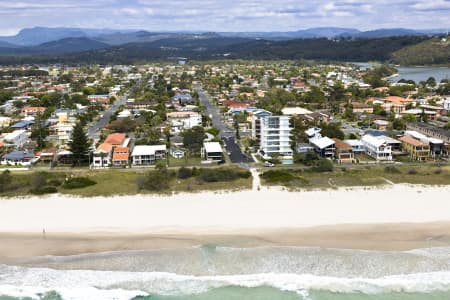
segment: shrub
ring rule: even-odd
[[[413,175],[415,175],[419,172],[415,169],[410,169],[408,172],[408,174]]]
[[[317,163],[312,169],[313,171],[318,172],[332,172],[334,168],[333,162],[327,159],[320,159]]]
[[[393,166],[387,166],[384,168],[384,172],[386,173],[395,174],[399,174],[402,172],[399,169]]]
[[[239,178],[238,173],[234,171],[229,169],[201,169],[200,172],[199,178],[201,181],[208,182],[230,181],[231,181],[235,180]]]
[[[8,170],[6,170],[0,174],[0,192],[3,192],[9,189],[12,179],[11,172]]]
[[[246,179],[250,178],[252,176],[250,171],[245,171],[241,172],[238,172],[238,176],[241,178]]]
[[[58,191],[56,187],[52,186],[42,186],[44,187],[40,187],[32,189],[31,188],[31,193],[35,194],[36,195],[40,195],[52,193],[57,193]]]
[[[74,178],[70,178],[66,179],[66,180],[62,186],[63,188],[68,189],[77,189],[86,187],[91,186],[96,184],[96,182],[89,178],[83,177],[72,177]]]
[[[193,173],[193,170],[189,168],[183,167],[182,167],[178,169],[177,178],[180,179],[186,179],[192,177]]]
[[[158,170],[152,171],[145,176],[138,177],[137,182],[136,181],[138,189],[143,189],[153,191],[161,191],[169,189],[170,185],[170,180],[175,176],[175,172],[171,171],[170,172],[167,168],[163,168]]]
[[[286,171],[278,170],[269,170],[271,171],[267,171],[262,174],[262,178],[271,183],[283,182],[287,182],[292,180],[296,178],[290,173]]]

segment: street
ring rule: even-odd
[[[117,110],[121,105],[125,105],[127,100],[127,94],[125,94],[125,95],[118,98],[108,109],[104,111],[101,117],[96,121],[94,123],[88,130],[88,138],[95,140],[97,137],[98,139],[98,134],[101,130],[105,126],[108,124],[111,117]]]
[[[194,87],[196,91],[199,95],[200,104],[205,107],[207,114],[211,117],[212,121],[214,127],[220,130],[219,136],[223,140],[226,150],[229,154],[230,159],[232,163],[251,163],[255,161],[250,157],[246,156],[236,142],[235,137],[234,130],[230,128],[224,123],[218,110],[214,107],[205,93],[202,89],[200,85],[195,85]]]

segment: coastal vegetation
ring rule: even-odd
[[[425,165],[401,165],[391,166],[374,165],[360,166],[356,168],[351,166],[336,167],[333,171],[323,172],[315,172],[314,169],[295,169],[271,170],[263,172],[261,176],[264,184],[271,185],[280,185],[295,189],[298,188],[315,189],[362,186],[379,186],[389,184],[399,184],[403,183],[410,184],[437,185],[448,185],[450,182],[450,166],[441,166],[433,164]]]
[[[13,172],[6,170],[0,173],[0,196],[9,197],[22,196],[37,194],[59,193],[86,197],[141,194],[183,192],[195,192],[211,190],[230,190],[230,182],[232,182],[232,190],[251,188],[251,175],[249,171],[239,168],[188,168],[182,167],[178,169],[159,167],[150,171],[145,169],[141,170],[122,169],[110,170],[95,170],[75,169],[64,171],[45,172],[39,171],[30,172],[26,171],[17,171]]]

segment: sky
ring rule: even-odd
[[[428,29],[435,28],[448,29],[450,25],[450,0],[338,0],[334,1],[324,0],[221,0],[70,0],[0,0],[0,35],[15,35],[20,29],[38,26],[127,29],[139,29],[151,31],[234,31],[292,31],[315,27],[344,27],[365,30],[384,28],[397,28]]]

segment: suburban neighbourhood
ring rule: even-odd
[[[235,164],[244,168],[290,167],[313,168],[320,164],[328,164],[329,169],[340,165],[448,163],[450,147],[450,95],[448,78],[438,82],[431,77],[426,81],[416,82],[404,80],[393,82],[389,79],[396,69],[385,65],[376,65],[369,68],[348,64],[312,65],[292,62],[236,63],[225,62],[216,64],[184,62],[131,66],[122,65],[73,67],[60,65],[42,66],[1,67],[0,72],[0,127],[1,169],[55,170],[68,168],[113,169],[231,166]]]

